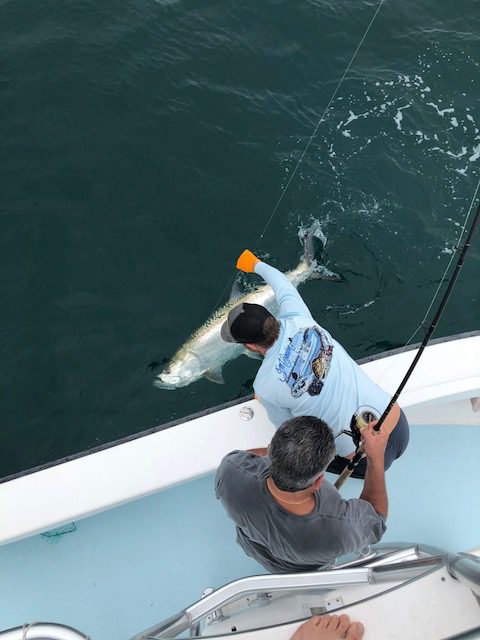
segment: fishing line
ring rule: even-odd
[[[433,296],[421,322],[407,341],[400,349],[391,361],[388,366],[383,369],[381,373],[376,376],[375,382],[378,384],[378,380],[383,379],[395,364],[397,358],[407,351],[407,349],[416,335],[423,329],[425,330],[427,319],[444,283],[454,261],[461,244],[463,236],[466,231],[468,222],[480,189],[480,177],[472,198],[459,235],[456,241],[455,247],[444,271],[437,288]],[[368,405],[368,396],[364,403]]]
[[[375,431],[379,431],[390,411],[401,393],[414,370],[435,329],[444,310],[462,267],[467,252],[470,246],[472,236],[480,220],[480,204],[479,204],[458,260],[454,271],[450,277],[447,288],[445,292],[435,315],[429,326],[425,336],[408,370],[390,401],[374,428]],[[335,483],[335,487],[339,489],[353,472],[360,461],[365,456],[361,445],[358,447],[354,457],[348,463]],[[469,218],[480,187],[480,178],[466,218]],[[460,238],[463,236],[464,226]],[[440,286],[444,283],[441,281]]]
[[[232,286],[234,280],[237,276],[237,272],[236,270],[232,272],[232,274],[224,288],[218,298],[217,301],[212,308],[209,315],[213,315],[212,314],[218,307],[220,303],[228,289]]]
[[[328,111],[356,57],[380,10],[386,0],[381,0],[372,18],[346,68],[331,97],[325,109],[306,145],[295,167],[282,191],[280,196],[264,228],[259,237],[261,239],[263,239],[265,233],[271,222],[293,179],[296,174],[301,163],[312,142],[316,135],[321,123],[324,121],[325,116]]]
[[[428,308],[419,326],[409,339],[405,345],[405,349],[410,344],[414,337],[418,332],[423,327],[435,301],[438,296],[443,283],[460,247],[463,236],[466,231],[467,223],[470,217],[475,202],[480,189],[480,177],[473,196],[460,233],[454,250],[443,274],[440,282]]]
[[[280,195],[271,213],[263,230],[259,236],[259,240],[263,240],[264,235],[275,215],[279,207],[310,146],[316,135],[321,124],[325,119],[327,113],[356,57],[368,34],[379,12],[386,0],[381,0],[362,37],[340,79],[321,117],[318,121],[296,165]],[[212,313],[217,307],[236,276],[236,271],[234,271],[232,277],[230,278],[212,309]]]

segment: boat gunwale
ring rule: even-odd
[[[195,420],[249,401],[255,397],[253,393],[198,411],[188,415],[123,437],[109,442],[38,465],[0,478],[0,484],[8,482],[69,462],[103,451],[170,428]],[[422,343],[419,342],[408,346],[382,352],[356,360],[357,364],[361,365],[418,349]],[[472,337],[480,336],[480,330],[464,332],[434,339],[429,342],[428,346],[445,343]]]

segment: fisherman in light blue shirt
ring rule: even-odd
[[[261,305],[242,303],[231,310],[221,332],[224,341],[242,343],[248,349],[264,357],[254,383],[255,396],[265,407],[272,422],[277,426],[294,416],[311,415],[319,417],[329,425],[336,437],[337,456],[328,470],[335,473],[341,472],[355,448],[350,436],[340,433],[344,429],[349,429],[352,417],[362,405],[373,407],[380,416],[390,402],[390,395],[371,380],[335,339],[315,321],[299,293],[284,274],[260,260],[246,249],[239,258],[236,267],[243,271],[257,273],[273,288],[278,306],[278,313],[275,317]],[[408,421],[396,402],[382,425],[390,435],[385,455],[385,469],[406,450],[409,437]],[[366,464],[363,459],[354,471],[354,477],[364,477]]]

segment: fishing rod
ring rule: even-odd
[[[480,203],[475,215],[456,265],[455,269],[451,277],[442,300],[434,317],[426,332],[425,336],[408,370],[386,408],[373,429],[378,432],[409,379],[432,335],[445,308],[464,262],[465,257],[470,245],[473,234],[480,220]],[[338,490],[350,476],[358,465],[360,461],[365,455],[357,432],[357,438],[356,451],[354,456],[346,466],[335,483],[335,486]],[[355,419],[352,419],[352,431],[359,428],[353,424]],[[457,245],[457,250],[461,247]]]

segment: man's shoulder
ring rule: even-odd
[[[259,456],[247,451],[232,451],[224,457],[216,473],[215,484],[216,493],[217,497],[229,503],[243,502],[250,494],[256,490],[262,477],[268,475],[269,462],[265,456]]]
[[[221,476],[252,476],[256,477],[268,467],[268,461],[265,456],[259,456],[247,450],[235,450],[225,455],[221,462],[217,472],[217,478]]]

